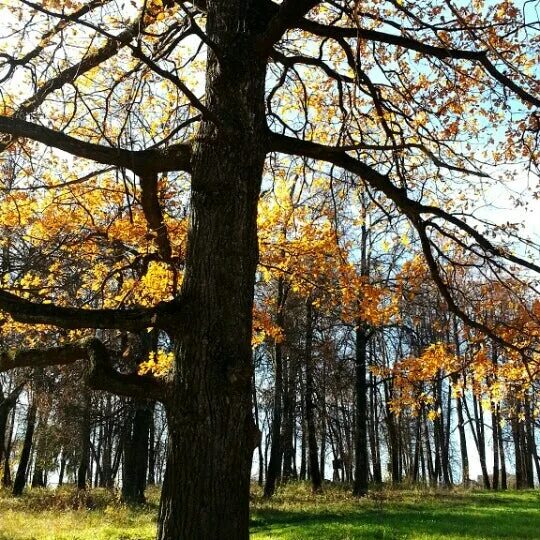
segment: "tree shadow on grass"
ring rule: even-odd
[[[487,540],[512,539],[519,540],[540,540],[540,510],[535,496],[529,501],[520,501],[514,498],[494,497],[486,500],[470,499],[465,498],[459,503],[439,505],[409,505],[405,508],[382,507],[378,509],[352,508],[336,512],[321,510],[297,511],[270,509],[259,509],[252,518],[252,533],[256,539],[271,538],[290,540],[326,539],[331,540],[360,539],[411,540],[417,538]]]

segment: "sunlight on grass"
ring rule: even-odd
[[[540,538],[540,493],[534,491],[497,493],[480,491],[436,491],[424,489],[387,489],[373,492],[365,499],[355,500],[343,486],[327,485],[322,495],[312,495],[307,484],[295,483],[282,488],[271,501],[264,501],[258,488],[254,487],[252,497],[251,537],[255,540],[316,540],[378,539],[389,540],[452,540],[456,539],[485,540],[506,539],[523,540]],[[23,498],[15,499],[6,492],[0,492],[0,540],[154,540],[159,493],[157,489],[148,490],[148,505],[137,507],[122,506],[114,492],[100,489],[81,494],[70,487],[59,490],[29,490]]]
[[[371,493],[369,497],[359,501],[350,496],[339,487],[328,487],[323,496],[312,496],[307,486],[297,484],[284,490],[272,501],[267,503],[256,497],[253,505],[252,538],[256,540],[276,539],[291,540],[327,539],[332,540],[360,539],[411,540],[448,540],[459,539],[482,540],[509,539],[540,539],[540,493],[531,491],[500,493],[456,490],[448,491],[434,491],[425,489],[397,490],[387,490]]]

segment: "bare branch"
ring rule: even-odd
[[[173,83],[186,97],[194,108],[199,110],[205,119],[219,125],[220,121],[202,102],[186,84],[177,76],[161,67],[146,54],[143,51],[139,45],[131,44],[132,36],[127,38],[123,37],[122,34],[115,35],[108,32],[101,27],[87,21],[74,19],[71,15],[55,12],[27,0],[19,0],[19,1],[35,10],[56,18],[63,20],[74,21],[85,27],[89,28],[111,40],[115,40],[119,43],[129,48],[133,55],[144,63],[153,71],[165,79]]]
[[[328,37],[336,39],[351,38],[365,39],[365,40],[399,46],[409,50],[413,50],[428,56],[440,59],[456,59],[467,60],[480,63],[489,74],[498,82],[512,91],[524,101],[540,108],[540,99],[527,91],[497,69],[488,57],[487,51],[475,51],[440,47],[424,43],[410,37],[361,28],[350,28],[334,26],[330,27],[304,18],[298,23],[298,28],[323,37]]]

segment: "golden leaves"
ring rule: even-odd
[[[174,358],[174,353],[170,351],[166,351],[162,349],[158,349],[157,351],[153,351],[149,353],[148,359],[140,364],[138,370],[139,375],[151,374],[157,377],[165,377],[169,372],[173,364]]]

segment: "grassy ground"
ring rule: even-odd
[[[388,540],[460,539],[479,540],[512,539],[519,540],[533,539],[540,540],[540,491],[494,493],[478,491],[385,490],[372,493],[368,498],[358,501],[349,496],[344,488],[328,486],[323,495],[313,496],[305,484],[293,484],[281,491],[270,501],[263,501],[257,491],[252,495],[252,539],[309,540],[383,539]],[[88,494],[78,496],[71,488],[57,491],[32,490],[20,499],[15,499],[0,490],[0,540],[154,540],[158,493],[155,489],[149,493],[149,504],[143,507],[132,508],[119,504],[114,494],[103,490],[95,490]]]

